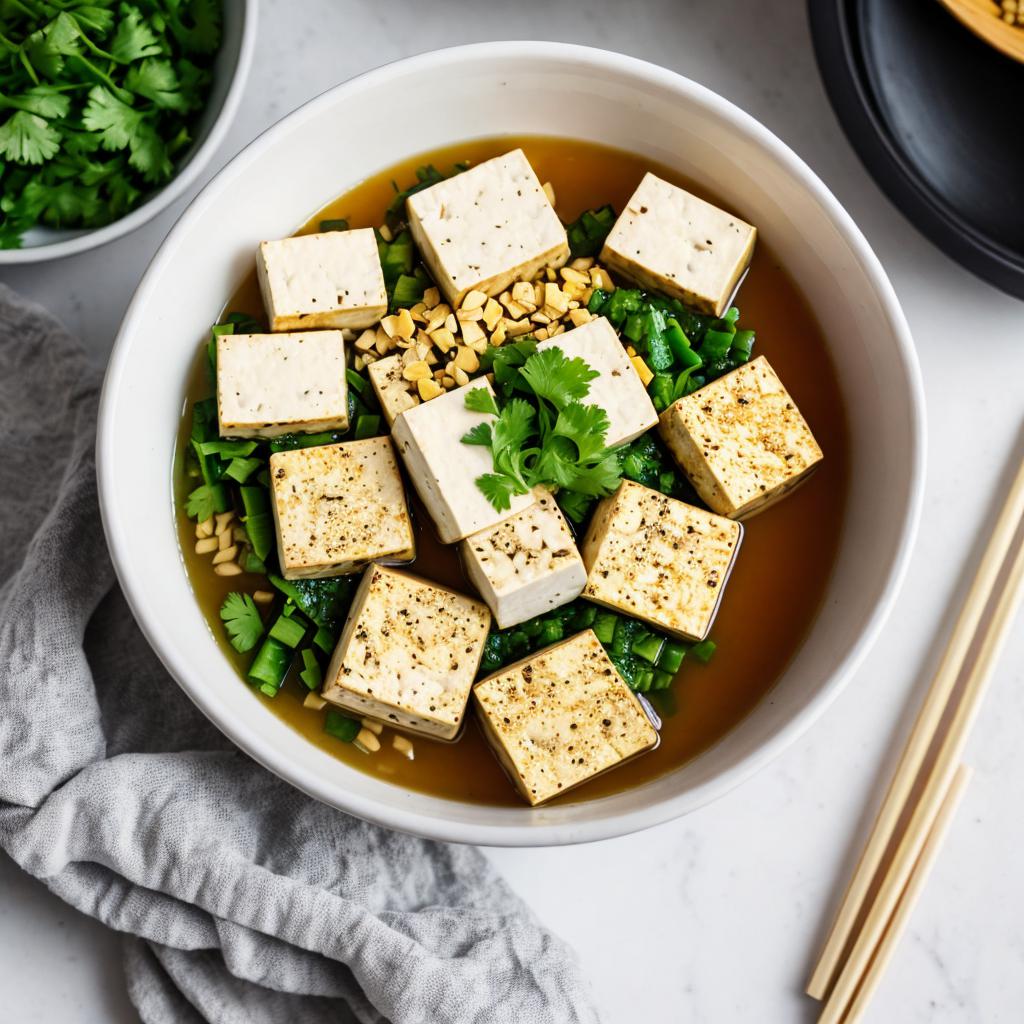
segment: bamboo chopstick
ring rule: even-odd
[[[961,765],[954,776],[935,821],[890,923],[844,1019],[844,1024],[860,1024],[867,1005],[878,985],[930,873],[971,774],[969,766]]]
[[[1024,590],[1024,544],[1020,544],[996,602],[992,617],[985,628],[976,660],[969,668],[962,695],[953,715],[948,732],[941,740],[935,760],[928,773],[926,785],[851,951],[819,1019],[819,1024],[838,1024],[842,1017],[889,922],[929,833],[933,827],[966,743],[971,728]]]
[[[1024,466],[1022,462],[999,515],[925,701],[920,710],[874,824],[870,836],[847,888],[838,912],[806,990],[816,1000],[825,997],[835,976],[839,962],[885,852],[889,845],[949,700],[1008,551],[1024,514]]]

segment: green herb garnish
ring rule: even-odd
[[[189,148],[193,123],[210,90],[212,61],[220,44],[222,15],[219,0],[148,0],[135,4],[96,0],[86,3],[49,0],[18,0],[0,4],[0,156],[3,172],[0,200],[0,248],[19,248],[24,232],[39,224],[57,228],[96,228],[126,214],[174,174],[174,161]]]
[[[227,597],[220,608],[220,616],[223,622],[231,644],[238,653],[244,653],[254,648],[263,634],[264,630],[263,622],[259,612],[251,597],[247,594],[232,592]]]
[[[584,257],[596,257],[600,252],[608,235],[616,220],[615,211],[609,204],[598,208],[586,211],[575,221],[567,225],[566,229],[570,247],[571,258]]]
[[[508,510],[513,495],[529,493],[538,483],[596,497],[612,493],[622,476],[616,451],[605,446],[609,420],[603,408],[580,401],[589,394],[589,382],[599,376],[582,358],[568,358],[558,346],[528,355],[506,383],[517,393],[499,408],[487,388],[474,388],[467,393],[465,403],[468,410],[494,415],[495,420],[478,424],[461,438],[464,444],[485,446],[491,450],[494,472],[481,475],[475,483],[495,509]]]

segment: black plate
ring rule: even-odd
[[[967,269],[1009,293],[1024,299],[1024,136],[1021,101],[1024,96],[1024,65],[1009,59],[974,36],[935,0],[808,0],[810,23],[819,67],[831,102],[856,152],[890,199],[927,237]]]

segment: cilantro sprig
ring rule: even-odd
[[[0,248],[20,247],[25,231],[39,224],[57,228],[97,227],[123,216],[174,174],[174,164],[192,142],[192,126],[210,91],[212,62],[220,44],[222,13],[219,0],[141,0],[136,4],[107,0],[58,3],[53,0],[20,0],[16,3],[0,3]]]
[[[237,591],[228,594],[220,609],[220,614],[232,646],[240,653],[244,653],[254,648],[259,641],[264,631],[262,618],[251,596]]]
[[[487,387],[474,388],[466,394],[465,405],[468,410],[491,415],[494,419],[477,424],[461,438],[463,443],[485,447],[491,450],[493,471],[476,478],[478,488],[498,511],[510,509],[512,496],[529,493],[538,484],[589,497],[599,497],[614,492],[623,474],[616,449],[607,447],[608,416],[601,407],[582,402],[590,393],[590,382],[599,375],[581,358],[568,358],[558,346],[539,351],[531,340],[493,350],[486,368],[492,370],[498,394],[505,396],[501,406]]]

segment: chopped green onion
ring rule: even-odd
[[[224,475],[232,479],[241,484],[246,482],[250,476],[264,465],[263,459],[258,458],[233,458],[230,462],[226,470]]]
[[[603,246],[604,242],[616,219],[615,211],[609,204],[596,209],[585,211],[577,220],[568,225],[566,229],[569,241],[572,258],[597,256]]]
[[[269,506],[269,498],[266,488],[256,485],[239,487],[244,509],[244,521],[250,543],[257,558],[265,562],[274,547],[274,528]]]
[[[663,638],[652,633],[635,638],[632,645],[632,653],[641,658],[653,664],[657,662],[664,642]]]
[[[374,437],[381,433],[381,417],[377,415],[366,414],[358,417],[355,427],[354,436],[355,440],[360,440]]]
[[[352,742],[358,734],[361,728],[359,720],[352,718],[335,709],[327,709],[324,722],[324,731],[330,735],[344,742]]]
[[[350,230],[348,219],[340,218],[335,219],[325,219],[320,221],[318,230],[322,233],[336,231],[346,231]]]
[[[246,457],[251,455],[258,447],[257,442],[249,440],[211,440],[195,442],[196,450],[203,456],[217,455],[225,458]]]
[[[673,675],[660,669],[653,670],[653,678],[651,684],[651,689],[656,690],[665,690],[671,687],[673,680]]]
[[[615,633],[615,629],[618,618],[613,612],[602,611],[597,613],[592,627],[599,641],[605,645],[612,643]]]
[[[268,636],[260,647],[248,672],[248,679],[268,697],[276,696],[287,675],[293,656],[293,650],[273,637]]]
[[[335,635],[331,630],[323,626],[319,626],[313,638],[313,643],[325,653],[330,654],[334,647],[336,639]]]
[[[274,622],[269,632],[270,637],[291,648],[296,648],[302,641],[306,632],[306,627],[301,623],[283,614]]]
[[[710,660],[718,646],[712,640],[706,640],[695,645],[690,649],[690,653],[702,663],[707,664]]]
[[[402,273],[396,280],[391,298],[390,309],[395,310],[401,308],[414,306],[422,300],[426,285],[422,279],[412,275]]]
[[[674,675],[679,671],[688,649],[678,642],[671,640],[666,640],[656,662],[658,668]]]
[[[299,677],[309,690],[314,691],[319,689],[322,684],[322,671],[318,660],[314,652],[309,648],[304,648],[301,653],[304,667],[299,673]]]

